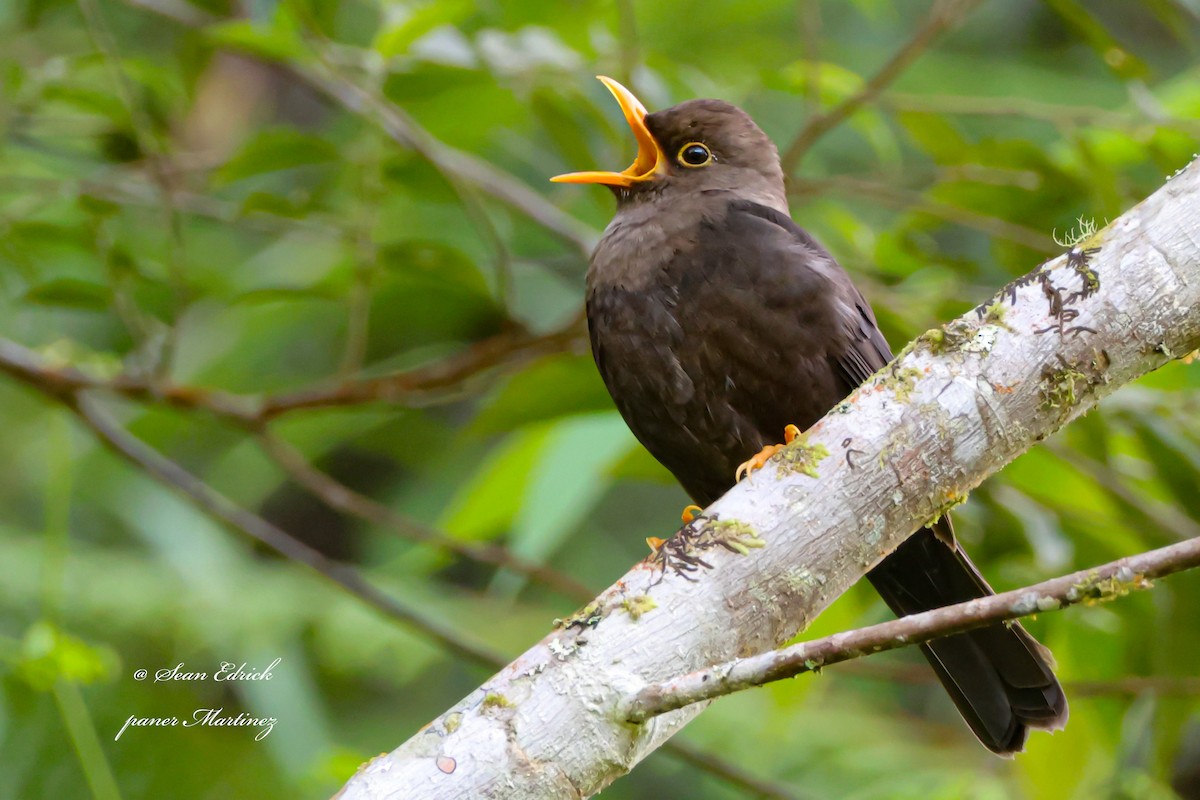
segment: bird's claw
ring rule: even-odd
[[[762,468],[770,458],[785,446],[801,436],[801,431],[796,425],[790,424],[785,427],[784,434],[784,444],[774,444],[766,446],[751,458],[739,465],[735,473],[735,481],[739,482],[752,472]]]
[[[681,519],[684,524],[688,524],[695,520],[697,516],[701,514],[703,510],[700,506],[692,504],[685,507],[681,514]]]

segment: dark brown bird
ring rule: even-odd
[[[869,305],[831,255],[790,218],[777,149],[745,112],[721,100],[692,100],[652,114],[623,86],[601,77],[620,104],[640,146],[635,162],[623,172],[586,172],[557,176],[556,181],[607,185],[617,196],[617,211],[594,252],[587,275],[587,312],[594,359],[619,411],[639,441],[670,470],[697,503],[707,506],[732,487],[739,466],[776,440],[790,422],[807,429],[893,357]],[[1022,750],[1029,728],[1060,729],[1068,717],[1066,698],[1052,671],[1050,653],[1019,625],[997,625],[923,644],[923,652],[974,734],[992,751],[1006,756]],[[867,575],[895,614],[903,616],[991,594],[992,590],[955,541],[948,517],[916,533]]]

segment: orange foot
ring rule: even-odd
[[[739,481],[754,471],[762,468],[768,460],[787,444],[789,444],[801,435],[800,429],[792,424],[785,426],[784,435],[785,440],[783,444],[775,444],[766,446],[758,453],[748,460],[739,465],[735,474],[735,480]]]
[[[684,524],[691,523],[696,517],[702,513],[703,509],[697,505],[692,504],[685,507],[681,514],[681,519]]]

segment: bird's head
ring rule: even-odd
[[[568,173],[550,179],[556,182],[607,185],[616,195],[621,205],[659,197],[674,198],[702,192],[719,192],[754,200],[786,211],[783,175],[775,145],[744,111],[726,101],[707,99],[693,100],[650,114],[629,90],[613,79],[600,76],[601,80],[617,100],[638,143],[638,153],[632,165],[621,172],[595,171]]]

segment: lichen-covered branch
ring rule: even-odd
[[[1000,622],[1086,603],[1099,603],[1152,587],[1153,579],[1200,566],[1200,537],[1022,588],[795,645],[711,667],[640,689],[626,701],[625,716],[629,721],[641,723],[650,718],[695,703],[797,675],[870,654],[916,644]]]
[[[1129,381],[1200,345],[1200,164],[1191,164],[1146,201],[1060,256],[1042,264],[963,317],[918,338],[897,358],[764,467],[724,496],[592,602],[396,750],[369,763],[343,788],[342,798],[581,797],[594,794],[638,763],[703,709],[703,701],[632,725],[624,718],[626,700],[644,688],[717,664],[771,650],[790,638],[909,535],[990,475]]]

